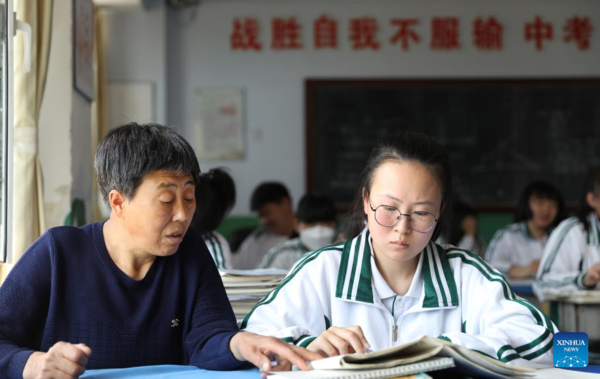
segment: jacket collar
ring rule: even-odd
[[[587,241],[589,245],[600,245],[600,221],[594,212],[590,212],[588,216],[588,221],[590,226],[589,231],[587,237]]]
[[[353,239],[346,242],[343,249],[336,287],[336,297],[343,300],[360,302],[373,304],[375,292],[372,281],[372,275],[370,262],[372,250],[368,228],[365,228],[362,233]],[[430,242],[422,252],[422,272],[424,296],[422,304],[423,308],[444,308],[455,307],[459,305],[458,294],[454,276],[448,260],[442,247]]]

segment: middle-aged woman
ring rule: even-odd
[[[270,370],[273,356],[280,362],[274,369],[288,369],[291,363],[308,370],[306,362],[319,356],[277,339],[239,331],[217,270],[199,232],[189,226],[196,207],[194,194],[200,171],[193,149],[180,135],[165,126],[130,124],[111,130],[99,145],[95,159],[99,188],[112,213],[107,221],[80,227],[58,227],[49,230],[32,245],[15,266],[0,289],[0,378],[76,378],[87,369],[169,364],[187,364],[214,370],[238,369],[248,361],[265,370]]]

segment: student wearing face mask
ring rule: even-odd
[[[335,205],[333,200],[327,196],[316,194],[306,194],[301,200],[298,207],[297,214],[299,237],[284,242],[276,246],[270,250],[261,263],[261,268],[268,268],[291,269],[297,260],[304,254],[311,251],[317,250],[333,242],[335,234],[336,218]]]

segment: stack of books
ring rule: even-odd
[[[243,319],[260,300],[271,291],[278,286],[287,274],[288,270],[272,269],[257,269],[253,270],[219,270],[226,291],[237,320],[239,324]]]

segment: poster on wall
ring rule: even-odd
[[[109,120],[109,128],[113,128],[130,122],[145,123],[156,122],[155,107],[154,82],[108,82]]]
[[[244,114],[243,105],[243,90],[239,88],[197,88],[196,93],[196,102],[197,112],[194,124],[196,137],[196,151],[200,161],[235,160],[244,158],[243,127]]]
[[[74,34],[73,52],[74,66],[74,88],[90,101],[92,101],[94,96],[93,54],[94,46],[94,10],[92,0],[73,0]]]

